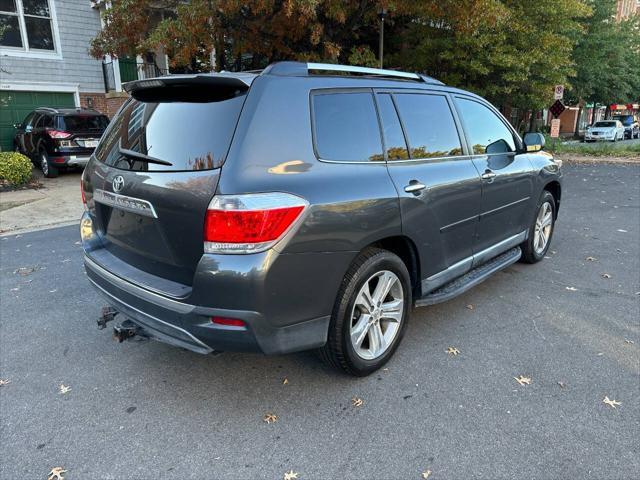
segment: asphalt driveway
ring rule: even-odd
[[[429,470],[429,479],[508,478],[639,478],[640,463],[640,165],[570,165],[566,170],[565,192],[550,257],[535,267],[518,263],[462,296],[443,305],[416,310],[402,345],[386,369],[365,379],[353,379],[325,367],[310,353],[276,357],[242,354],[202,356],[150,341],[113,342],[109,330],[97,331],[95,323],[102,303],[85,278],[75,226],[0,238],[0,379],[10,382],[0,387],[0,478],[45,478],[52,467],[65,467],[67,479],[235,478],[280,479],[291,469],[301,479],[358,478],[385,479],[419,479]],[[268,425],[262,419],[267,412],[279,419]],[[530,386],[515,381],[520,374],[531,379]],[[615,408],[602,402],[605,397],[622,403]],[[460,352],[456,357],[444,351],[455,346]],[[359,408],[352,405],[353,396],[364,400]],[[71,389],[60,394],[61,384]]]

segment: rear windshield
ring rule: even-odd
[[[611,121],[607,122],[597,122],[593,125],[596,127],[615,127],[616,125],[616,123]]]
[[[120,169],[142,171],[187,171],[212,169],[220,167],[224,161],[246,95],[242,95],[225,100],[204,103],[170,102],[153,103],[131,99],[113,120],[104,135],[96,152],[97,160]],[[143,161],[131,153],[146,155],[150,161]]]
[[[104,131],[109,122],[108,118],[106,116],[98,115],[83,115],[79,116],[73,115],[75,116],[58,116],[58,128],[63,131],[70,132],[97,131]]]

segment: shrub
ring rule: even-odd
[[[32,171],[32,162],[28,157],[16,152],[0,152],[0,180],[6,180],[11,185],[22,185],[30,180]]]

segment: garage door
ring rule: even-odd
[[[13,149],[13,139],[14,131],[13,124],[20,122],[32,111],[38,107],[75,107],[74,93],[14,91],[0,91],[0,150],[4,151]]]

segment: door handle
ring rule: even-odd
[[[497,176],[497,174],[488,170],[486,171],[481,176],[481,178],[485,180],[490,180]]]
[[[426,188],[426,185],[423,184],[416,180],[411,180],[409,184],[408,185],[404,187],[405,192],[409,193],[418,194],[418,193]]]

